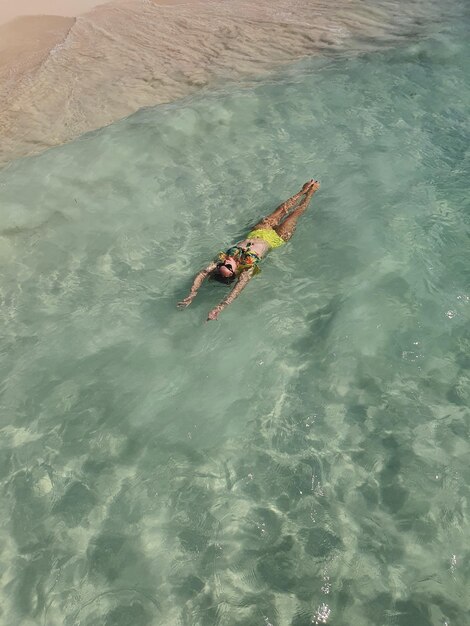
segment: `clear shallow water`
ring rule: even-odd
[[[467,199],[470,89],[465,64],[469,51],[463,27],[402,49],[351,60],[305,60],[271,82],[209,94],[167,107],[148,110],[76,142],[13,165],[0,173],[3,225],[1,241],[2,415],[0,470],[4,487],[1,514],[2,624],[93,625],[340,625],[459,626],[468,623],[469,378],[468,203]],[[265,260],[262,273],[216,323],[204,324],[206,313],[224,294],[224,287],[210,283],[186,312],[175,309],[197,269],[313,175],[323,184],[291,243]]]

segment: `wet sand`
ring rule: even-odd
[[[430,13],[428,4],[423,10],[418,0],[401,4],[385,0],[380,5],[357,0],[338,0],[333,8],[328,0],[269,0],[258,0],[257,4],[240,0],[190,1],[112,0],[76,17],[50,16],[21,17],[0,27],[0,165],[19,157],[35,153],[111,123],[144,107],[172,101],[185,96],[203,87],[259,75],[306,55],[344,51],[350,53],[388,44],[406,36],[415,36],[424,30],[425,21],[419,10]],[[87,4],[98,4],[89,0],[77,0],[69,5],[77,14]],[[58,2],[45,0],[44,10]],[[436,18],[440,9],[436,2]]]

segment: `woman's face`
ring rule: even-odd
[[[236,275],[237,267],[237,261],[232,257],[227,257],[222,263],[218,265],[218,272],[225,278],[232,278]]]

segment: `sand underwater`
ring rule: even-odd
[[[0,521],[0,626],[312,626],[467,626],[470,612],[469,325],[470,297],[468,263],[469,219],[469,14],[465,3],[343,4],[330,16],[327,5],[262,3],[242,11],[235,2],[157,7],[153,2],[115,2],[76,18],[59,18],[54,28],[71,21],[66,39],[51,54],[46,36],[40,56],[28,57],[3,89],[0,189],[0,325],[1,330]],[[175,309],[197,270],[313,175],[323,183],[291,242],[264,260],[261,273],[217,322],[204,323],[207,312],[226,292],[222,284],[208,283],[188,310]]]

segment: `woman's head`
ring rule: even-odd
[[[231,282],[235,278],[237,274],[238,264],[234,257],[230,256],[223,260],[218,263],[215,271],[214,276],[217,280],[221,280],[223,282]]]

